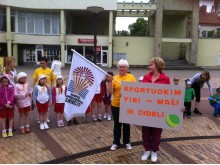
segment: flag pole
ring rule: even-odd
[[[71,49],[71,51],[75,53],[82,58],[88,62],[95,67],[101,71],[105,73],[105,75],[112,76],[110,75],[105,71],[90,61],[77,52],[75,49]],[[120,82],[113,77],[113,78],[117,83],[121,84],[121,82]]]

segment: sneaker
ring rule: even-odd
[[[8,132],[8,137],[12,137],[13,135],[13,134],[12,130]]]
[[[73,119],[73,124],[78,125],[80,124],[77,119]]]
[[[111,115],[108,115],[108,116],[107,120],[110,121],[111,121]]]
[[[187,115],[187,118],[191,118],[191,115]]]
[[[126,149],[131,150],[132,148],[131,144],[129,143],[125,145]]]
[[[151,151],[145,151],[141,158],[142,161],[146,161],[149,157],[151,155]]]
[[[57,126],[58,128],[61,127],[61,121],[57,121]]]
[[[103,117],[105,119],[107,119],[108,116],[106,112]]]
[[[157,163],[157,153],[152,151],[151,156],[151,161],[155,163],[156,161]]]
[[[195,115],[196,114],[202,115],[202,114],[196,107],[194,110]]]
[[[4,138],[8,137],[7,133],[6,132],[2,132],[2,137]]]
[[[24,128],[20,128],[20,130],[21,134],[25,134],[25,129]]]
[[[100,113],[98,116],[98,121],[102,121],[102,115]]]
[[[45,123],[44,121],[43,126],[44,124],[44,129],[49,129],[49,127],[46,121]]]
[[[113,151],[117,149],[118,147],[119,149],[119,146],[115,144],[113,144],[110,149],[111,150]]]
[[[47,119],[47,123],[50,123],[50,119],[48,117]]]
[[[92,119],[95,123],[97,120],[97,119],[94,114],[92,117]]]
[[[26,133],[30,133],[30,127],[26,127],[25,130]]]
[[[65,126],[63,120],[61,120],[60,123],[61,127],[64,127]]]
[[[45,128],[44,129],[44,124],[42,122],[40,125],[40,130],[44,130]]]

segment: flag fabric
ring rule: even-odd
[[[104,80],[107,73],[103,70],[91,62],[75,51],[74,50],[72,60],[69,77],[67,89],[66,99],[65,100],[64,115],[67,121],[71,120],[73,117],[82,116],[84,115],[94,96],[97,89],[100,85],[101,81]]]

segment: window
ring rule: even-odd
[[[48,13],[37,12],[33,12],[17,11],[17,15],[15,10],[12,15],[11,13],[12,27],[13,25],[12,30],[16,31],[15,30],[15,22],[17,22],[17,28],[16,32],[31,34],[59,34],[59,29],[60,31],[59,25],[60,27],[60,20],[59,15],[58,13],[54,13],[46,12]],[[0,26],[1,24],[2,19],[0,18]],[[1,17],[1,13],[0,16]]]
[[[6,31],[6,10],[2,8],[0,8],[0,31]]]
[[[15,17],[16,13],[15,15],[15,10],[11,10],[11,32],[15,32]]]
[[[18,32],[25,33],[26,32],[25,23],[26,22],[25,19],[25,12],[23,12],[19,11],[18,14]]]

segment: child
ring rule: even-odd
[[[178,77],[174,77],[173,81],[174,85],[178,85],[179,83],[179,78]]]
[[[96,91],[96,95],[95,93],[93,100],[92,98],[91,107],[91,111],[92,119],[93,121],[97,121],[98,118],[99,121],[102,121],[101,106],[102,100],[101,87],[99,86]],[[95,115],[94,113],[95,107],[97,105],[98,113],[98,117],[97,119]]]
[[[21,72],[17,75],[17,79],[18,81],[15,86],[15,95],[18,108],[19,112],[19,114],[20,130],[21,134],[28,133],[30,132],[29,123],[30,125],[29,119],[29,115],[31,103],[31,95],[32,91],[29,86],[30,85],[26,82],[27,76],[27,74],[23,72]],[[25,129],[24,127],[25,125]]]
[[[215,94],[211,97],[209,97],[210,105],[214,107],[214,117],[219,117],[220,115],[220,87],[216,89],[216,94]]]
[[[139,82],[142,82],[143,80],[143,76],[139,77]]]
[[[13,135],[12,129],[14,117],[14,99],[15,101],[14,94],[14,86],[10,84],[10,82],[8,76],[4,76],[1,78],[0,95],[0,116],[2,120],[2,137],[4,138],[8,137],[12,137]],[[8,135],[6,132],[6,119],[9,119],[9,124]]]
[[[49,129],[49,127],[47,123],[47,116],[48,106],[50,106],[52,101],[51,94],[51,89],[47,84],[47,80],[45,75],[42,74],[38,76],[38,83],[39,84],[35,85],[33,93],[33,101],[35,108],[37,105],[39,115],[40,123],[40,130]]]
[[[56,76],[56,86],[53,87],[52,94],[52,101],[57,118],[57,123],[58,127],[64,127],[63,115],[64,111],[65,100],[67,89],[68,88],[64,85],[63,78],[61,75],[57,75],[59,76]]]
[[[194,98],[195,94],[195,92],[193,88],[191,88],[191,83],[190,81],[186,81],[185,96],[184,103],[185,109],[186,107],[186,111],[185,113],[188,118],[192,117],[191,116],[191,102]]]
[[[105,113],[103,118],[108,120],[109,122],[111,119],[111,94],[108,94],[107,89],[107,85],[108,81],[106,78],[103,82],[102,80],[101,87],[103,89],[101,89],[103,97],[103,101],[105,106]],[[109,71],[107,73],[112,76],[113,76],[113,72]]]

